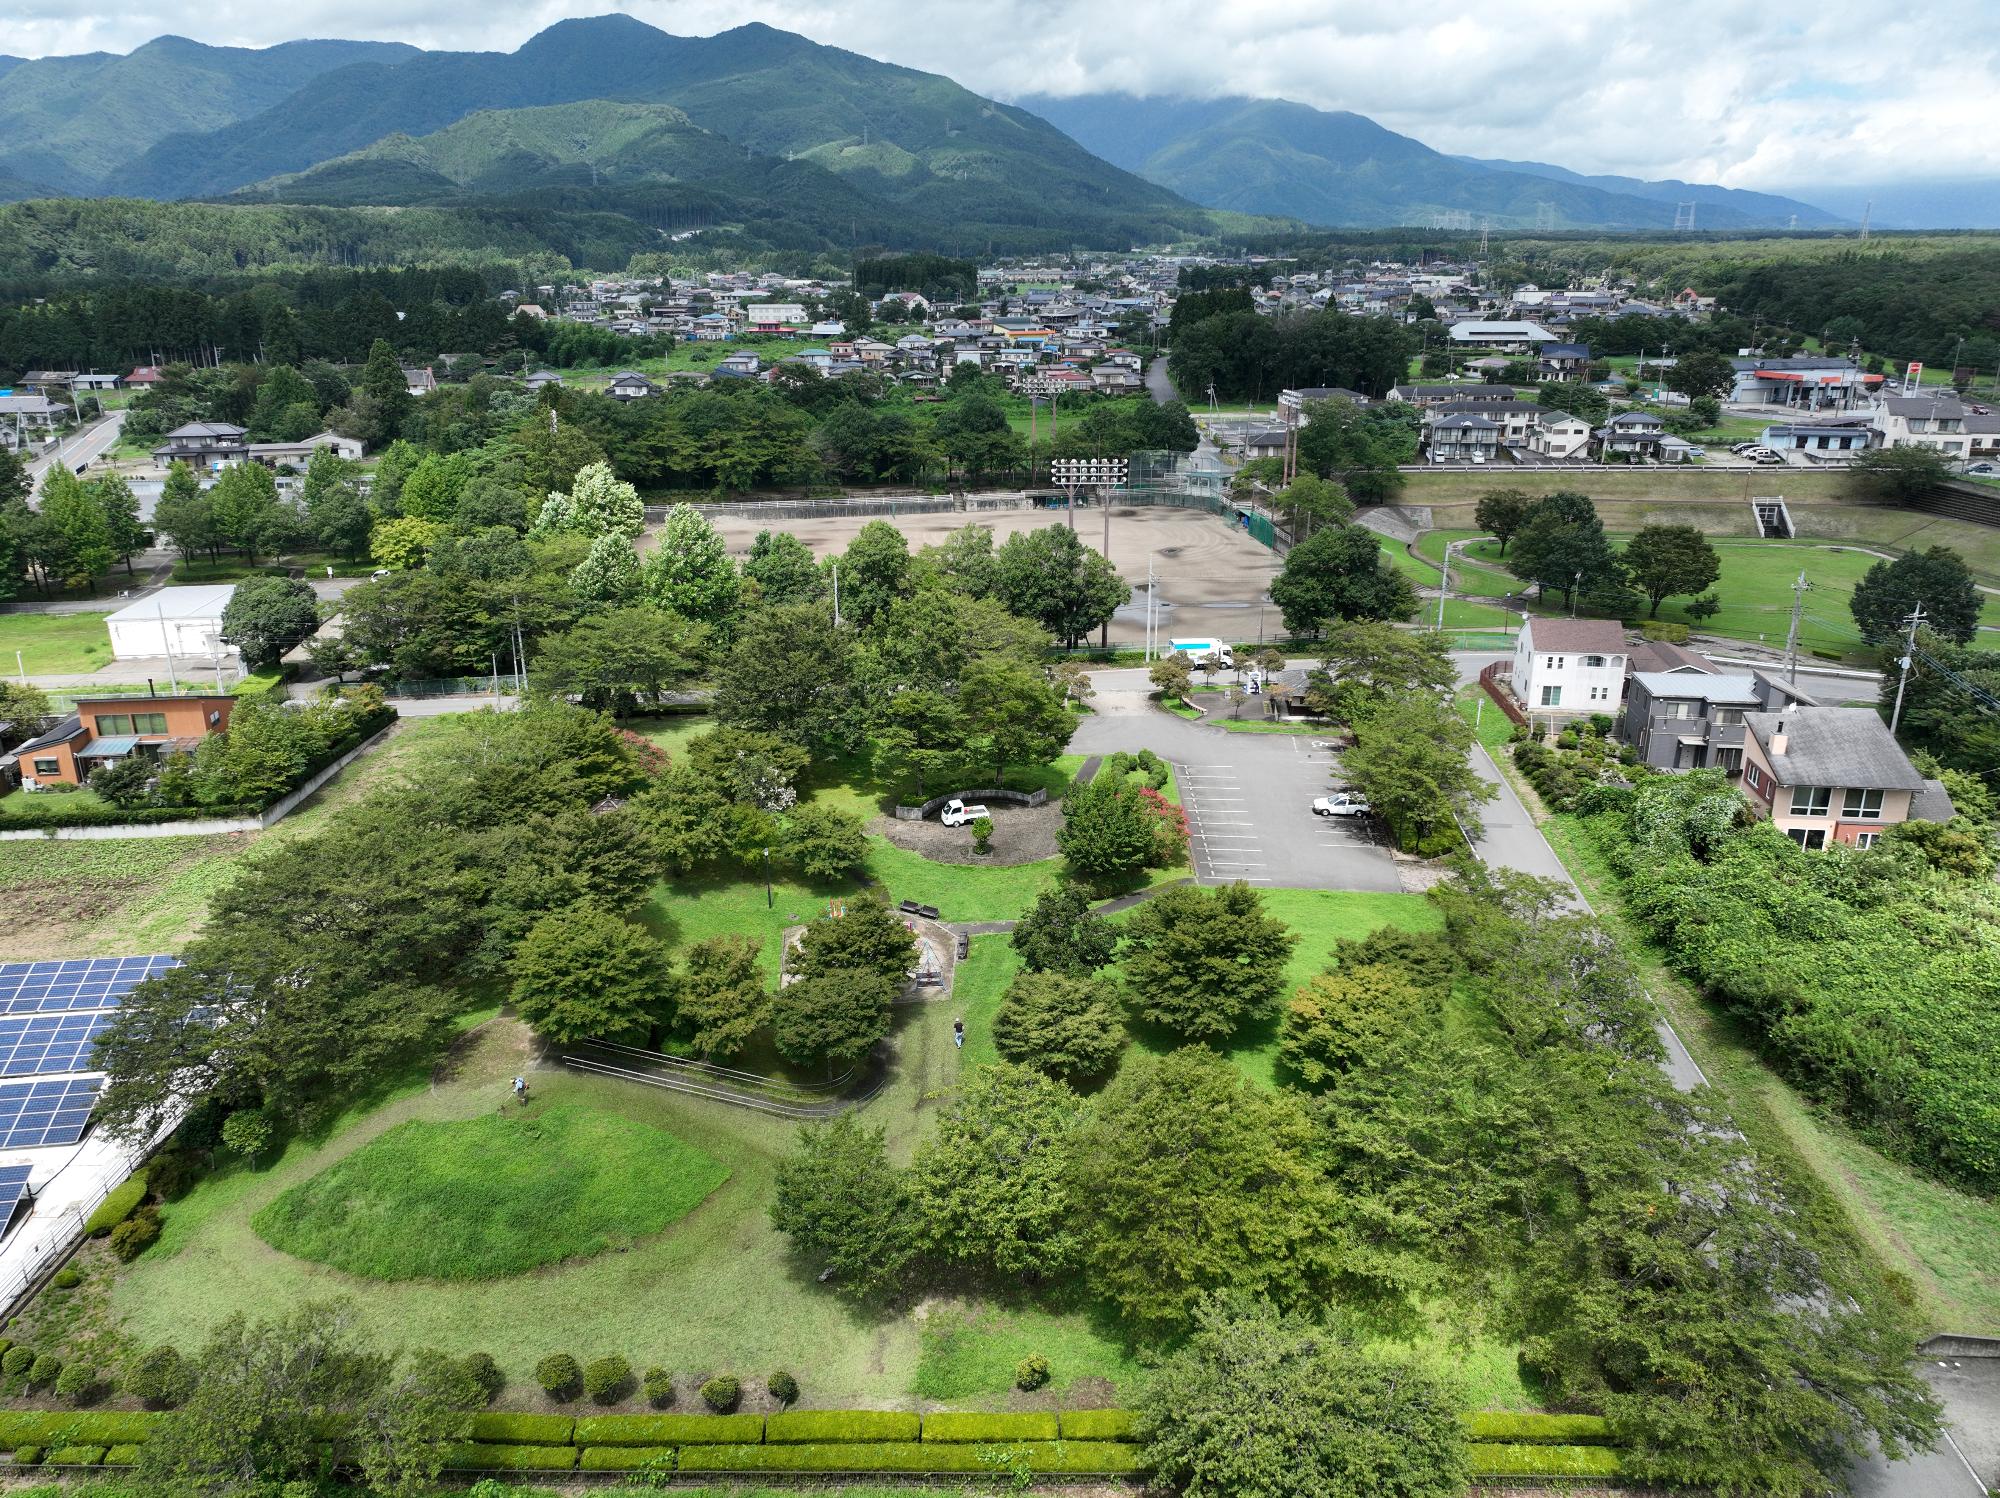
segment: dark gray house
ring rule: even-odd
[[[1786,683],[1763,672],[1748,674],[1708,674],[1684,670],[1634,672],[1628,680],[1623,713],[1616,729],[1619,739],[1635,748],[1641,761],[1655,768],[1673,770],[1718,768],[1734,774],[1742,765],[1745,713],[1783,711],[1798,706],[1812,706],[1812,700]]]

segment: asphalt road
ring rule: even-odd
[[[59,458],[73,470],[99,456],[116,443],[126,415],[122,409],[110,413],[104,418],[78,435],[73,435],[64,441],[60,448],[29,462],[27,468],[34,481],[39,484],[41,474]]]

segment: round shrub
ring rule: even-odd
[[[481,1392],[486,1403],[491,1403],[503,1389],[506,1381],[495,1360],[491,1355],[483,1352],[476,1352],[466,1356],[464,1363],[468,1375]]]
[[[129,1262],[139,1256],[159,1238],[161,1230],[161,1220],[156,1208],[142,1207],[129,1218],[112,1229],[109,1240],[112,1250],[121,1261]]]
[[[579,1392],[582,1384],[582,1371],[576,1359],[567,1353],[556,1353],[543,1358],[536,1366],[536,1381],[551,1398],[561,1400],[572,1398]]]
[[[674,1402],[675,1392],[673,1376],[668,1370],[655,1366],[647,1369],[642,1380],[643,1391],[648,1402],[655,1408],[666,1408]]]
[[[175,1348],[167,1344],[161,1344],[144,1353],[131,1368],[125,1383],[126,1389],[150,1409],[167,1409],[179,1404],[186,1396],[192,1380],[191,1374]]]
[[[629,1362],[621,1356],[611,1355],[592,1360],[583,1370],[583,1385],[585,1393],[594,1401],[601,1404],[617,1403],[628,1392],[632,1382],[632,1372]]]
[[[701,1387],[701,1397],[710,1409],[718,1413],[727,1413],[733,1411],[739,1403],[741,1392],[739,1380],[731,1375],[718,1375],[707,1380]]]
[[[14,1464],[21,1466],[39,1466],[44,1459],[45,1453],[44,1448],[33,1445],[25,1445],[15,1449],[13,1456]]]
[[[780,1370],[771,1374],[767,1382],[767,1392],[782,1405],[789,1406],[797,1401],[800,1391],[796,1378],[787,1371]]]
[[[53,1277],[51,1283],[54,1288],[62,1290],[73,1289],[82,1283],[83,1277],[82,1272],[73,1265],[64,1265]]]
[[[62,1369],[55,1380],[55,1392],[62,1397],[78,1403],[84,1402],[96,1387],[96,1376],[94,1370],[80,1363],[73,1362]]]
[[[27,1373],[35,1361],[35,1354],[31,1348],[20,1344],[16,1344],[9,1347],[4,1355],[0,1355],[0,1372],[10,1377],[23,1375]]]
[[[1016,1388],[1026,1391],[1038,1389],[1049,1383],[1051,1374],[1049,1362],[1042,1354],[1030,1354],[1018,1363],[1015,1373]]]
[[[28,1382],[31,1387],[46,1387],[55,1383],[63,1371],[64,1365],[61,1359],[51,1353],[45,1353],[35,1358],[28,1374]]]

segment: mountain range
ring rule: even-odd
[[[1700,229],[1843,228],[1850,221],[1796,199],[1681,182],[1579,174],[1551,164],[1452,157],[1355,114],[1248,96],[1201,100],[1104,94],[992,101],[944,77],[878,61],[756,23],[705,37],[676,37],[621,14],[555,23],[510,53],[424,51],[394,43],[305,40],[253,51],[162,36],[129,54],[0,60],[0,201],[62,195],[628,216],[650,231],[735,225],[762,244],[814,251],[868,243],[975,253],[1168,241],[1305,224],[1350,227],[1456,223],[1504,229],[1665,230],[1692,201]]]
[[[1205,205],[1338,227],[1432,224],[1453,213],[1502,229],[1670,229],[1679,203],[1696,201],[1699,227],[1718,229],[1784,228],[1795,215],[1800,228],[1841,227],[1846,222],[1805,202],[1717,187],[1619,177],[1588,177],[1542,163],[1494,161],[1448,156],[1355,113],[1326,111],[1284,100],[1226,97],[1201,100],[1122,94],[1032,95],[1018,101],[1107,160]]]

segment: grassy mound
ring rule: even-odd
[[[549,1263],[598,1254],[614,1244],[654,1233],[688,1213],[729,1177],[728,1169],[660,1129],[593,1110],[559,1106],[543,1112],[505,1113],[454,1122],[407,1121],[274,1200],[252,1219],[256,1232],[275,1249],[357,1275],[384,1280],[477,1280],[517,1274]]]

